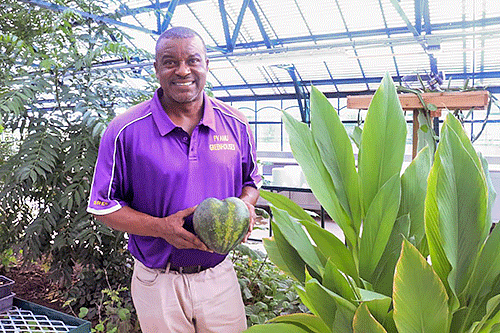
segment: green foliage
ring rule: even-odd
[[[24,250],[24,260],[36,260],[43,255],[51,259],[53,277],[69,287],[75,265],[96,270],[105,269],[105,262],[123,262],[126,240],[123,235],[97,222],[85,211],[101,133],[118,108],[126,108],[134,102],[152,94],[153,86],[151,75],[107,68],[98,64],[119,61],[127,62],[151,56],[126,46],[124,42],[126,36],[113,27],[84,18],[70,11],[60,13],[17,1],[7,0],[1,4],[0,35],[0,121],[11,141],[10,150],[0,167],[0,210],[2,247],[18,243]],[[105,1],[66,0],[58,3],[100,16],[107,5]],[[147,88],[137,89],[129,83],[134,81]]]
[[[97,322],[90,331],[95,332],[120,333],[141,332],[137,321],[133,322],[132,319],[133,306],[129,298],[123,295],[129,294],[127,289],[129,288],[123,287],[117,290],[111,289],[103,289],[101,295],[98,306],[98,318]],[[89,309],[83,306],[79,311],[78,317],[92,320],[94,318],[89,317]]]
[[[295,313],[305,312],[308,310],[300,303],[298,295],[294,288],[296,284],[280,271],[275,265],[271,263],[265,255],[258,251],[254,251],[247,246],[240,244],[230,253],[240,285],[241,291],[245,306],[248,327],[257,324],[262,324],[268,320],[281,315]]]
[[[274,236],[264,242],[269,258],[282,270],[300,283],[297,289],[302,301],[312,313],[314,319],[303,316],[275,318],[269,325],[251,327],[249,332],[402,332],[496,332],[500,326],[500,227],[491,231],[491,206],[495,196],[485,159],[477,155],[458,120],[450,112],[444,122],[438,146],[435,150],[431,139],[409,166],[401,173],[406,137],[406,124],[392,79],[386,74],[371,103],[358,144],[360,149],[356,169],[351,145],[336,113],[323,94],[313,87],[311,95],[311,129],[284,113],[284,121],[289,134],[293,154],[301,166],[316,198],[340,226],[345,236],[345,243],[328,231],[319,227],[300,207],[287,198],[275,193],[261,191],[261,196],[270,202],[274,220],[272,224]]]

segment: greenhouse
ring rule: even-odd
[[[500,228],[494,228],[500,220],[500,2],[491,0],[7,0],[0,4],[0,139],[0,332],[341,332],[368,333],[433,332],[500,332]]]

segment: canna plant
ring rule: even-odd
[[[299,282],[298,294],[311,313],[280,316],[263,325],[252,326],[247,332],[381,332],[450,332],[459,333],[500,332],[500,227],[491,232],[491,207],[495,197],[485,159],[478,156],[457,119],[449,113],[444,122],[440,140],[434,155],[428,146],[424,147],[406,169],[402,170],[407,130],[404,117],[392,79],[386,74],[371,102],[362,131],[357,162],[347,133],[334,109],[322,93],[313,86],[311,94],[311,128],[284,113],[283,117],[294,156],[304,171],[308,183],[317,199],[342,230],[345,237],[343,241],[321,227],[299,206],[282,195],[261,190],[262,197],[269,201],[273,215],[272,228],[274,237],[263,240],[270,259],[282,270]]]

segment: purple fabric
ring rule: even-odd
[[[243,186],[260,187],[261,177],[257,171],[256,154],[253,136],[248,123],[241,112],[217,100],[204,96],[204,114],[200,123],[194,130],[191,137],[181,128],[174,125],[161,106],[159,96],[162,92],[160,87],[151,100],[141,103],[115,118],[109,125],[102,137],[87,212],[101,216],[119,210],[124,205],[156,217],[166,217],[180,210],[197,205],[207,197],[223,199],[232,196],[241,196]],[[132,254],[146,266],[152,268],[164,268],[169,260],[174,266],[185,266],[200,265],[213,267],[224,259],[224,255],[195,250],[185,250],[177,249],[161,238],[130,235],[128,248]],[[187,218],[184,227],[193,232],[191,219]]]

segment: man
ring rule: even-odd
[[[210,251],[193,232],[192,215],[196,205],[208,197],[223,199],[232,196],[240,197],[248,206],[252,216],[248,236],[255,220],[254,206],[258,198],[258,187],[262,179],[257,172],[255,145],[248,122],[240,112],[204,94],[208,64],[205,45],[201,37],[190,28],[176,27],[164,32],[157,41],[154,67],[161,87],[155,93],[153,98],[134,107],[114,119],[109,125],[101,141],[88,209],[99,220],[113,228],[126,232],[130,235],[128,247],[135,260],[132,282],[132,296],[143,332],[165,333],[170,332],[240,332],[246,328],[246,319],[238,282],[231,261],[223,255]]]

